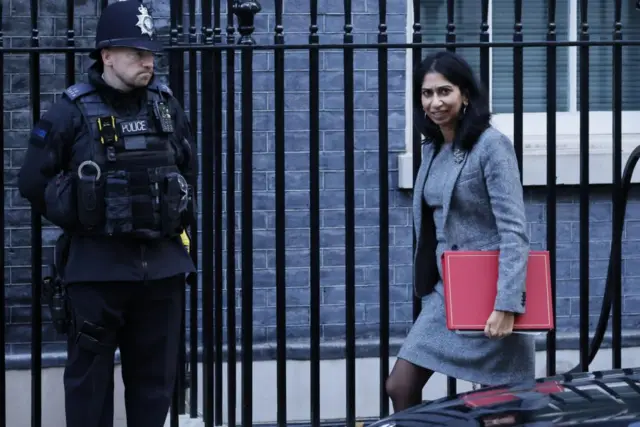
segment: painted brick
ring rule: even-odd
[[[256,341],[275,340],[276,286],[285,286],[287,338],[309,340],[310,269],[309,162],[310,137],[309,94],[309,52],[294,50],[285,52],[285,137],[283,143],[286,154],[285,186],[286,264],[285,284],[276,283],[275,226],[275,101],[274,58],[272,52],[254,52],[251,99],[253,112],[253,167],[254,275],[253,336]],[[320,215],[320,263],[321,332],[323,340],[340,340],[345,338],[345,190],[345,98],[344,52],[325,48],[320,53]],[[354,53],[354,113],[355,245],[355,309],[357,337],[378,336],[380,264],[379,243],[379,214],[378,55],[375,48]],[[30,212],[15,188],[16,173],[23,160],[31,118],[29,91],[28,58],[23,55],[5,56],[3,81],[4,96],[5,256],[6,334],[9,352],[29,352],[30,330]],[[405,150],[405,53],[392,49],[388,59],[388,100],[389,232],[389,299],[382,302],[389,305],[392,336],[403,337],[412,323],[412,261],[411,194],[397,189],[397,155]],[[580,263],[579,201],[576,188],[561,188],[557,208],[557,300],[558,327],[562,331],[577,331],[579,319]],[[592,189],[589,218],[589,310],[591,329],[595,323],[602,299],[610,249],[612,208],[608,189]],[[640,196],[633,191],[627,210],[623,247],[623,326],[638,329],[640,321]],[[235,296],[237,340],[241,339],[241,189],[241,89],[240,54],[236,53],[235,92],[235,185],[236,269],[234,294],[224,294],[224,318],[219,320],[227,330],[226,306],[230,295]],[[43,55],[40,60],[40,108],[45,111],[65,87],[64,55]],[[41,45],[64,45],[66,37],[65,6],[58,1],[42,0],[38,22]],[[3,9],[5,46],[27,46],[30,41],[30,10],[27,2],[12,2],[12,7]],[[342,43],[345,22],[343,0],[319,0],[318,28],[321,43]],[[378,32],[378,0],[360,0],[352,2],[354,42],[376,43]],[[533,248],[546,248],[546,190],[527,188],[526,193],[527,216]],[[285,2],[284,26],[286,43],[308,43],[309,1],[292,0]],[[92,46],[98,14],[97,1],[89,0],[75,7],[77,46]],[[387,4],[389,41],[405,42],[407,2],[393,1]],[[264,2],[255,22],[255,42],[272,44],[275,19],[273,2]],[[227,138],[226,54],[223,54],[223,170],[226,174]],[[151,5],[165,38],[169,32],[169,3],[153,0]],[[44,349],[62,349],[62,339],[53,332],[45,309]],[[58,231],[47,225],[43,231],[44,261],[51,260],[51,246]],[[79,54],[76,58],[77,79],[91,62]],[[226,291],[226,236],[223,243],[223,287]],[[159,73],[166,78],[168,58],[159,59]],[[226,2],[222,2],[223,39],[226,39]],[[189,106],[188,71],[185,76],[185,105]],[[200,116],[194,126],[201,133],[203,123]],[[198,5],[197,26],[202,26]],[[226,210],[222,230],[226,234]],[[188,14],[183,27],[188,33]]]

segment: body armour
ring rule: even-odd
[[[71,168],[76,184],[75,189],[78,220],[81,234],[99,234],[113,236],[129,236],[147,240],[178,236],[184,229],[183,213],[188,207],[188,184],[177,168],[177,150],[181,149],[174,139],[174,122],[167,104],[171,92],[165,85],[153,84],[148,87],[146,103],[137,115],[122,116],[103,101],[94,87],[84,82],[69,87],[64,94],[77,105],[89,130],[88,134],[77,136],[72,153]]]

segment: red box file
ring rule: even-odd
[[[494,306],[497,290],[499,251],[445,251],[442,258],[443,266],[443,278],[447,329],[459,331],[483,331]],[[550,261],[548,251],[530,251],[526,277],[526,292],[525,313],[515,317],[514,332],[542,332],[554,329],[553,304],[550,273]]]

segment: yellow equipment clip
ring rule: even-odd
[[[182,232],[180,236],[183,245],[189,254],[190,251],[190,240],[186,230]]]
[[[111,135],[108,135],[113,137],[113,141],[116,142],[118,141],[118,135],[116,131],[115,122],[115,117],[113,116],[102,118],[97,119],[98,128],[100,135],[100,140],[103,145],[105,144],[103,133],[105,129],[105,124],[107,124],[107,127],[111,126]],[[110,124],[109,122],[104,123],[102,119],[110,120]]]

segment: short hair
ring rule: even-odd
[[[426,116],[421,103],[422,91],[422,85],[425,75],[430,72],[436,72],[440,74],[457,87],[468,99],[468,104],[464,115],[459,122],[456,132],[456,143],[461,149],[470,150],[477,141],[480,136],[490,125],[491,116],[488,99],[486,92],[476,77],[471,67],[464,58],[457,54],[449,51],[438,51],[427,56],[414,70],[413,93],[414,119],[414,126],[425,138],[425,142],[435,142],[438,146],[444,142],[443,136],[438,126]]]

